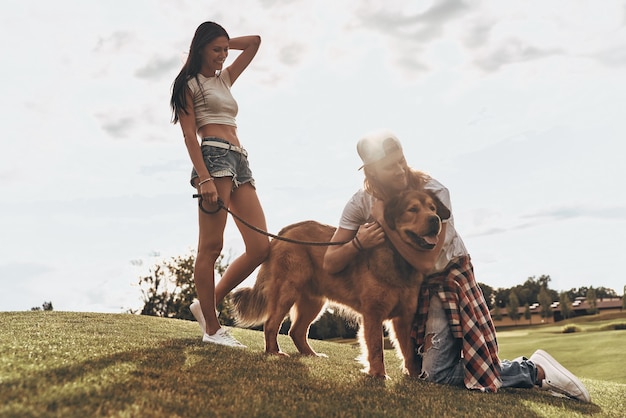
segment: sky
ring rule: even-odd
[[[222,24],[232,37],[257,33],[263,40],[257,56],[231,89],[239,104],[238,127],[239,140],[247,150],[270,233],[276,233],[287,224],[311,219],[336,226],[346,201],[363,184],[355,142],[368,132],[389,128],[402,140],[408,164],[433,176],[450,190],[456,227],[471,254],[477,280],[495,288],[515,286],[534,276],[549,275],[552,290],[605,286],[622,295],[626,280],[621,275],[626,232],[626,146],[626,1],[540,0],[531,1],[389,0],[344,1],[266,0],[211,1],[109,0],[4,0],[0,6],[0,114],[0,311],[21,311],[51,301],[55,310],[117,313],[143,306],[137,280],[159,262],[191,253],[197,244],[197,209],[189,179],[191,166],[179,125],[171,124],[170,87],[183,63],[196,27],[208,19]],[[225,232],[224,250],[231,258],[243,252],[243,243],[231,219]],[[242,284],[252,285],[254,275]]]

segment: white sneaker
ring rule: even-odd
[[[538,350],[528,359],[536,365],[540,366],[544,371],[545,377],[538,389],[550,391],[557,396],[565,396],[589,403],[591,399],[589,394],[582,382],[546,352],[542,350]]]
[[[211,335],[205,333],[203,337],[202,341],[206,343],[210,343],[239,348],[247,348],[247,347],[234,338],[225,328],[220,328],[215,334]]]
[[[202,334],[206,334],[206,325],[204,315],[203,315],[200,303],[198,300],[194,300],[194,301],[190,306],[189,308],[198,324],[200,326]]]

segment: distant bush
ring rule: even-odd
[[[45,311],[53,311],[53,309],[54,309],[51,301],[47,302],[43,302],[42,307],[33,307],[32,306],[31,311],[41,311],[42,309]]]
[[[562,333],[570,333],[581,332],[582,330],[583,329],[574,324],[570,324],[565,326],[562,328]]]
[[[601,331],[618,330],[626,330],[626,322],[614,322],[616,323],[611,323],[603,325],[600,328]]]

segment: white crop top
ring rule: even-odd
[[[213,77],[205,77],[198,72],[197,78],[193,76],[187,83],[192,93],[196,124],[197,129],[208,124],[222,124],[236,127],[236,116],[238,112],[238,105],[231,93],[231,82],[228,70],[223,70]]]

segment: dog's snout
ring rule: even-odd
[[[429,229],[432,231],[439,232],[439,230],[441,226],[441,222],[439,217],[437,216],[431,216],[428,220]]]

